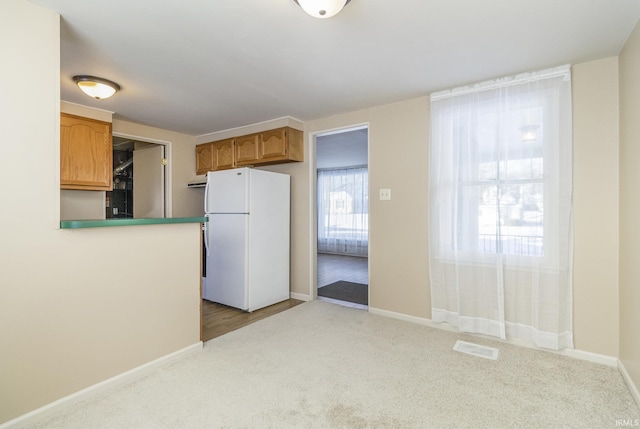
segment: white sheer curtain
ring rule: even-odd
[[[368,252],[368,171],[366,166],[335,169],[324,169],[318,170],[317,184],[318,210],[318,252],[366,256]]]
[[[572,162],[571,83],[570,66],[506,78],[431,95],[430,189],[429,206],[430,272],[433,320],[458,326],[461,331],[522,339],[549,349],[573,348],[572,327],[572,223],[571,216]]]

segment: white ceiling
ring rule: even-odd
[[[316,139],[316,168],[321,169],[368,165],[368,128],[337,133],[329,135],[319,136]]]
[[[434,91],[520,72],[617,55],[640,15],[640,0],[430,0],[352,0],[338,16],[322,20],[307,16],[293,0],[82,0],[30,0],[61,14],[61,99],[116,112],[114,117],[193,135],[200,135],[287,116],[305,121],[429,94]],[[123,90],[108,100],[94,101],[79,91],[70,78],[77,74],[89,74],[113,80],[121,85]]]

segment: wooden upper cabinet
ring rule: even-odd
[[[235,167],[234,148],[234,138],[213,142],[196,145],[196,175],[203,175],[210,171],[229,169]]]
[[[106,122],[61,113],[60,167],[60,189],[99,190],[112,190],[112,139],[111,124]]]
[[[260,149],[259,158],[262,160],[266,160],[285,159],[287,152],[287,138],[286,127],[274,130],[268,131],[262,133],[259,147]]]
[[[196,145],[196,174],[201,175],[207,172],[244,166],[256,166],[300,161],[304,161],[303,146],[303,132],[289,127],[284,127],[276,129],[204,144]]]
[[[234,156],[234,138],[218,141],[212,143],[213,161],[213,166],[212,171],[219,170],[235,168],[236,164]]]
[[[303,161],[303,133],[301,131],[287,127],[277,129],[263,132],[262,131],[259,147],[258,158],[261,164],[267,164],[283,162]]]
[[[213,170],[213,147],[212,143],[207,143],[203,144],[196,145],[196,175],[204,175],[209,171]]]
[[[237,166],[255,165],[259,158],[258,156],[259,146],[260,134],[252,134],[250,135],[242,136],[236,138],[235,154]]]

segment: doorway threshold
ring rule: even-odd
[[[356,303],[329,298],[320,296],[318,296],[317,300],[328,302],[334,304],[352,308],[361,310],[368,311],[368,307],[369,306]]]

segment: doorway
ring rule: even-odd
[[[162,218],[170,216],[168,212],[169,205],[167,200],[168,176],[168,144],[164,142],[156,142],[146,141],[135,138],[113,134],[113,190],[106,193],[105,206],[106,218]]]
[[[368,128],[365,126],[341,131],[316,135],[316,159],[317,183],[316,187],[317,229],[317,288],[318,299],[352,307],[364,309],[368,309],[368,137]]]

